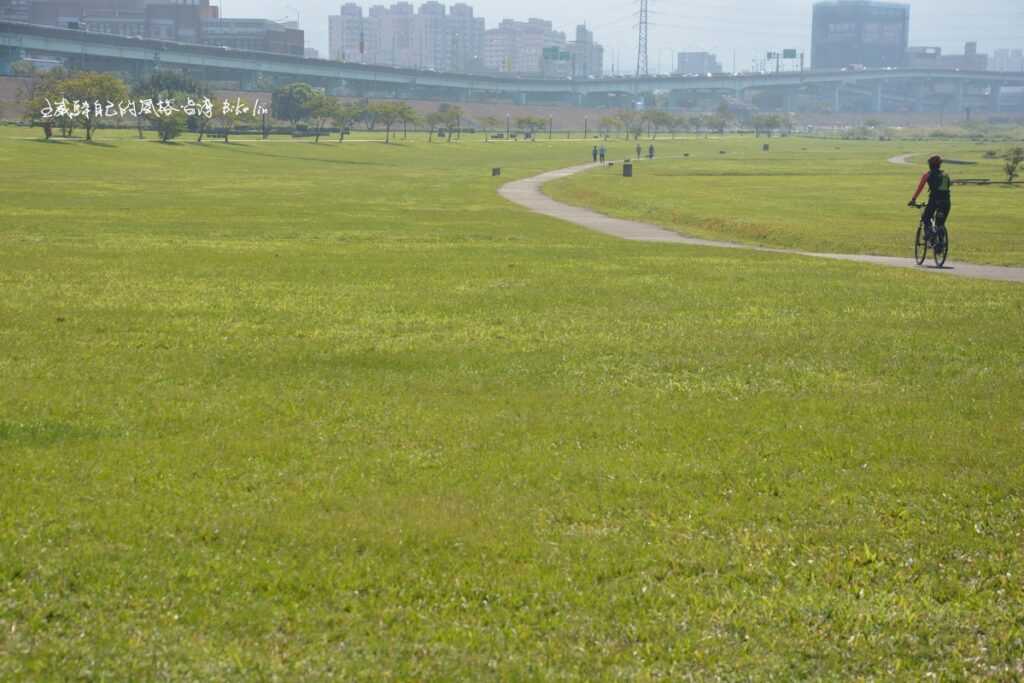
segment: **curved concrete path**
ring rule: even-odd
[[[542,193],[541,187],[546,183],[602,166],[592,163],[557,170],[505,184],[499,190],[499,194],[510,201],[538,213],[563,220],[600,233],[635,241],[674,243],[696,246],[739,249],[859,262],[895,267],[914,269],[924,272],[998,281],[1024,282],[1024,267],[1007,267],[949,263],[943,268],[920,266],[911,258],[869,255],[822,253],[780,248],[754,246],[730,242],[687,237],[652,224],[610,217],[591,210],[560,203]]]
[[[904,154],[889,158],[887,161],[892,164],[903,165],[910,165],[910,157],[914,156],[914,154]]]

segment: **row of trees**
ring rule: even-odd
[[[200,143],[214,124],[225,139],[240,125],[251,126],[259,124],[264,137],[269,136],[271,118],[289,122],[294,130],[309,130],[316,143],[330,126],[338,128],[340,143],[352,128],[362,123],[369,131],[383,129],[386,143],[391,143],[393,132],[400,128],[406,138],[410,129],[425,128],[430,142],[440,132],[450,141],[461,135],[466,116],[460,106],[441,104],[437,111],[422,115],[403,101],[369,101],[343,102],[305,83],[292,83],[273,92],[270,112],[258,115],[245,109],[217,108],[205,115],[191,111],[158,112],[133,110],[139,138],[147,126],[154,128],[163,142],[168,142],[187,130],[195,133]],[[89,72],[68,72],[56,68],[33,79],[24,98],[31,117],[42,127],[48,139],[56,126],[64,136],[70,136],[77,125],[85,129],[86,140],[91,140],[101,116],[73,116],[65,111],[46,118],[41,114],[48,105],[63,99],[86,102],[154,101],[171,100],[178,102],[208,100],[212,94],[206,86],[174,72],[159,71],[131,87],[113,75]],[[653,139],[661,133],[677,134],[681,132],[722,133],[734,122],[735,117],[724,104],[715,113],[681,116],[657,109],[643,111],[625,110],[599,119],[598,130],[604,137],[621,132],[635,140],[645,133]],[[792,128],[788,118],[776,115],[755,116],[752,122],[756,135]],[[515,131],[532,137],[550,125],[550,119],[533,116],[515,117]],[[493,116],[483,116],[473,126],[482,131],[486,140],[503,127],[501,120]],[[511,120],[505,120],[507,132],[512,133]]]
[[[70,137],[78,126],[84,131],[86,140],[91,142],[101,121],[113,119],[123,123],[127,113],[118,106],[131,101],[131,112],[140,140],[146,127],[155,128],[162,142],[169,142],[186,130],[195,132],[201,143],[211,124],[216,123],[226,141],[233,130],[240,124],[253,124],[258,120],[252,112],[232,109],[211,108],[209,117],[194,109],[184,112],[180,106],[173,111],[146,110],[135,105],[146,100],[151,102],[172,101],[181,104],[189,101],[198,102],[212,95],[205,86],[177,73],[159,71],[130,87],[113,74],[90,72],[70,72],[57,68],[35,76],[23,89],[21,98],[29,119],[41,127],[47,140],[53,136],[55,129],[64,137]],[[92,109],[87,114],[71,106],[83,103],[87,109],[93,106],[107,112],[103,115]],[[264,131],[267,122],[264,116]]]
[[[288,121],[296,128],[310,123],[314,140],[318,142],[325,128],[332,123],[340,130],[339,140],[343,141],[348,130],[361,123],[369,131],[384,129],[386,143],[390,143],[392,131],[401,126],[405,138],[410,128],[426,130],[430,143],[436,134],[442,134],[449,142],[460,137],[465,123],[469,123],[462,108],[456,105],[441,104],[436,112],[421,114],[406,103],[401,101],[355,102],[344,103],[303,83],[294,83],[277,90],[273,99],[273,111],[275,118]],[[548,125],[548,120],[540,117],[525,116],[515,118],[515,131],[533,136]],[[473,127],[482,131],[487,139],[502,127],[502,121],[494,116],[479,117]]]
[[[310,122],[315,142],[318,142],[325,128],[332,123],[339,129],[339,141],[343,141],[346,134],[356,125],[363,124],[368,131],[383,129],[385,133],[385,143],[390,143],[393,131],[400,127],[406,138],[410,128],[425,127],[432,143],[434,134],[442,130],[450,142],[454,135],[461,135],[464,113],[460,107],[442,104],[437,111],[422,115],[405,102],[397,101],[362,101],[343,103],[336,98],[321,92],[306,83],[294,83],[277,90],[273,97],[273,114],[275,118],[288,121],[296,128]]]
[[[627,140],[631,138],[637,139],[644,134],[653,139],[660,133],[668,133],[674,137],[678,133],[691,131],[701,133],[717,132],[722,134],[734,119],[720,114],[674,115],[669,112],[658,110],[637,111],[623,110],[614,115],[602,117],[598,123],[598,130],[605,137],[618,133],[624,133]]]
[[[709,133],[713,132],[721,134],[738,121],[736,115],[724,103],[712,114],[675,115],[667,111],[655,109],[642,111],[624,110],[600,119],[598,125],[599,132],[606,137],[614,133],[624,133],[627,140],[632,137],[636,139],[645,134],[653,139],[660,133],[667,133],[673,136],[682,132]],[[779,132],[791,132],[792,123],[788,116],[774,114],[754,116],[750,122],[757,136]]]

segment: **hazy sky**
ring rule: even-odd
[[[725,70],[732,70],[734,50],[737,69],[751,68],[752,59],[768,50],[792,47],[809,52],[812,0],[649,0],[652,26],[649,41],[650,70],[670,71],[673,53],[684,50],[708,50],[718,54]],[[945,52],[961,53],[964,41],[977,40],[981,53],[1004,47],[1024,47],[1024,0],[913,0],[911,4],[911,45],[940,45]],[[466,0],[487,22],[487,28],[493,28],[503,17],[524,20],[532,16],[547,19],[571,37],[577,24],[586,22],[606,49],[606,68],[617,62],[625,72],[636,70],[636,16],[639,0],[564,0],[554,3],[547,0]],[[325,57],[327,48],[327,15],[338,13],[342,0],[210,0],[222,4],[225,17],[257,16],[278,20],[300,15],[308,46],[318,48]],[[372,4],[392,4],[395,0],[362,1],[364,9]],[[417,7],[422,0],[412,0]]]

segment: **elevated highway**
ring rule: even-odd
[[[0,73],[5,73],[13,62],[28,56],[53,56],[71,67],[117,72],[132,80],[160,68],[180,70],[199,80],[237,83],[240,89],[264,89],[300,79],[338,94],[456,100],[566,101],[581,104],[616,104],[662,92],[676,99],[730,96],[746,102],[767,96],[775,109],[798,110],[802,98],[826,102],[835,110],[883,111],[888,106],[911,106],[915,108],[953,107],[998,110],[1001,90],[1008,87],[1024,87],[1024,73],[922,69],[787,72],[763,74],[606,78],[585,80],[525,78],[504,75],[458,74],[312,59],[276,54],[120,36],[10,22],[0,22]]]

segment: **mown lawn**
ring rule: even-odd
[[[618,167],[562,180],[546,186],[547,193],[564,202],[591,207],[609,215],[655,222],[687,235],[814,251],[911,256],[919,213],[906,207],[932,153],[973,164],[948,164],[944,167],[954,180],[967,178],[1005,181],[1001,160],[985,158],[985,152],[1003,153],[1012,143],[932,140],[876,142],[825,140],[796,137],[767,139],[748,136],[691,140],[668,147],[653,164],[637,164],[633,179],[623,179]],[[953,190],[953,209],[950,219],[952,261],[1024,266],[1024,185],[956,186]],[[888,164],[888,158],[911,153],[910,165]],[[919,201],[928,199],[926,189]]]
[[[97,145],[32,142],[24,129],[1,129],[0,154],[0,679],[467,679],[750,678],[1005,679],[1024,676],[1023,582],[1024,474],[1024,287],[822,260],[620,241],[527,213],[495,196],[498,182],[577,162],[588,152],[581,142],[494,144],[313,144],[288,141],[162,145],[102,131]],[[665,156],[695,148],[692,141],[659,144]],[[912,174],[896,168],[892,178],[904,187]],[[661,165],[640,168],[634,188]],[[840,184],[828,206],[842,210]],[[578,179],[610,183],[599,171]]]

